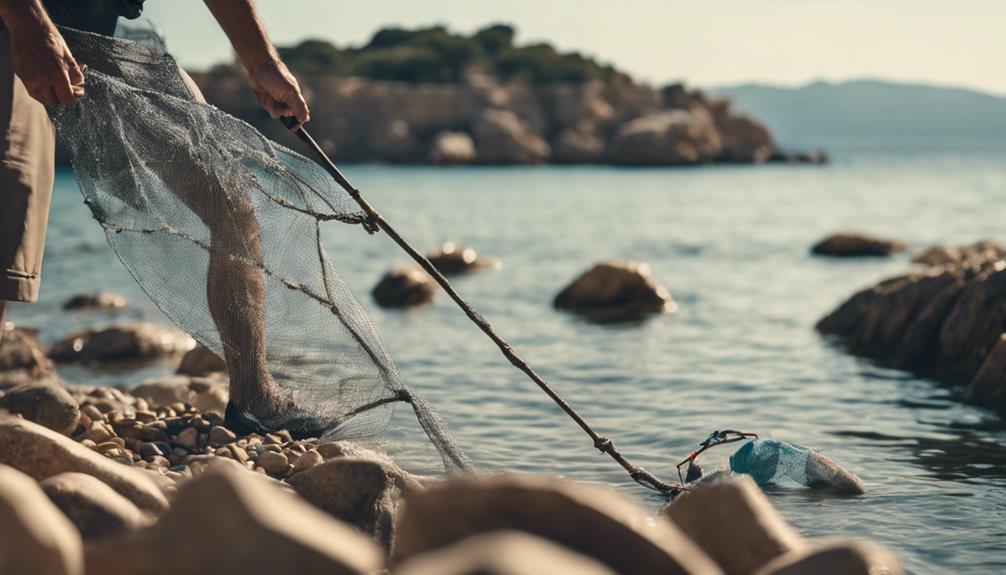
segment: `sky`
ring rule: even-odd
[[[286,45],[308,38],[326,39],[341,46],[362,44],[379,28],[391,25],[410,27],[440,24],[467,34],[491,22],[507,22],[518,28],[518,42],[547,41],[564,50],[578,50],[620,67],[641,80],[657,85],[680,79],[698,87],[753,82],[795,86],[818,80],[835,81],[866,78],[968,87],[1006,96],[1006,0],[425,0],[258,0],[259,10],[275,44]],[[201,69],[232,58],[229,44],[200,0],[148,0],[145,15],[166,35],[169,49],[186,68]]]

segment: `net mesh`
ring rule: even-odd
[[[472,467],[435,412],[402,381],[367,314],[332,265],[320,241],[320,223],[331,221],[360,224],[365,218],[319,165],[269,140],[247,124],[199,100],[171,56],[156,54],[136,43],[63,28],[62,33],[77,60],[85,66],[86,95],[70,107],[53,107],[48,111],[66,148],[87,206],[106,233],[108,242],[147,295],[175,324],[227,361],[233,402],[244,406],[268,429],[282,429],[307,422],[322,429],[326,438],[352,438],[376,435],[388,426],[396,403],[408,403],[450,472]]]

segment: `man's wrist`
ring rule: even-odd
[[[0,17],[8,30],[12,33],[38,31],[49,31],[53,26],[41,4],[36,0],[26,2],[8,1],[0,2]]]

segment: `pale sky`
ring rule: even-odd
[[[565,50],[580,50],[618,66],[644,81],[659,85],[679,78],[699,87],[753,81],[796,86],[814,80],[873,78],[968,87],[1006,95],[1006,0],[425,0],[258,0],[259,8],[275,43],[283,46],[307,38],[323,38],[341,46],[365,42],[379,27],[442,24],[465,34],[492,22],[507,22],[517,26],[520,42],[546,40]],[[146,14],[167,36],[169,49],[184,66],[199,69],[230,58],[230,47],[200,0],[148,0]]]

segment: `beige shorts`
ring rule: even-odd
[[[29,95],[19,78],[14,75],[11,67],[9,38],[6,30],[0,30],[0,140],[0,263],[0,301],[33,302],[38,299],[46,230],[54,177],[55,133],[44,106]],[[188,76],[180,70],[197,101],[204,101],[200,91]]]

